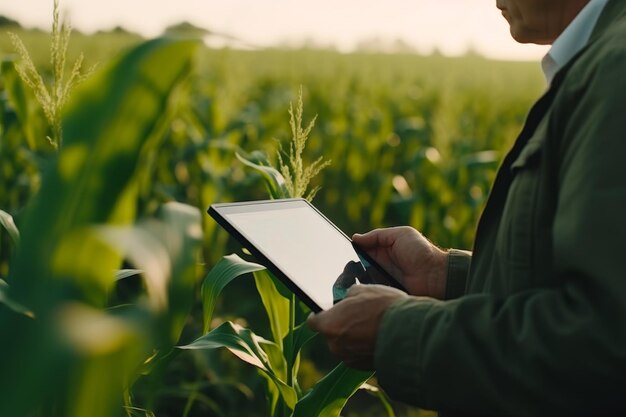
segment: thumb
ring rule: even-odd
[[[323,318],[324,313],[323,311],[316,314],[317,313],[310,313],[306,321],[308,327],[312,330],[316,332],[320,332],[320,330],[321,324],[324,318],[324,316]]]
[[[378,245],[379,236],[381,231],[377,229],[368,232],[364,234],[355,233],[352,237],[353,242],[359,246],[365,249],[366,248],[373,247]]]

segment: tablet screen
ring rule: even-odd
[[[244,245],[254,253],[254,248],[259,252],[318,307],[325,310],[344,297],[349,287],[356,283],[378,282],[382,279],[378,274],[374,278],[370,263],[355,251],[351,240],[308,203],[303,200],[278,200],[274,202],[265,202],[246,204],[237,204],[229,206],[218,205],[217,210],[224,218],[245,240]]]

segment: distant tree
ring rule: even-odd
[[[206,36],[212,33],[208,29],[197,26],[187,21],[168,26],[165,30],[163,34],[169,35],[173,35],[200,36]]]
[[[97,35],[104,35],[108,34],[123,35],[130,37],[142,38],[143,37],[139,34],[135,32],[131,31],[126,28],[122,26],[119,25],[112,28],[108,29],[99,30],[94,33]]]
[[[355,49],[359,52],[372,53],[415,53],[416,49],[409,43],[401,38],[391,39],[376,37],[371,37],[358,42]]]
[[[473,43],[469,43],[467,47],[466,51],[464,55],[467,57],[483,57],[482,53],[479,50]]]
[[[113,33],[123,34],[127,34],[132,33],[121,25],[117,25],[119,26],[115,26],[111,31]]]
[[[2,27],[21,28],[21,26],[19,22],[8,17],[1,15],[0,16],[0,27]]]

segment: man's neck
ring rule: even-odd
[[[547,82],[550,83],[556,73],[572,59],[588,42],[594,27],[598,19],[608,0],[590,0],[571,22],[554,42],[551,49],[542,61],[542,66]]]

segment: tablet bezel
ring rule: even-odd
[[[207,210],[209,215],[255,257],[259,263],[266,267],[306,304],[310,308],[316,313],[324,310],[314,301],[286,274],[249,240],[226,218],[227,214],[266,210],[275,210],[285,206],[284,208],[303,207],[308,207],[336,230],[342,236],[351,243],[356,252],[382,273],[388,281],[387,285],[395,287],[405,291],[399,283],[386,271],[381,267],[368,255],[362,250],[358,248],[348,236],[306,199],[299,198],[267,200],[212,204]],[[256,210],[249,210],[252,206]]]

